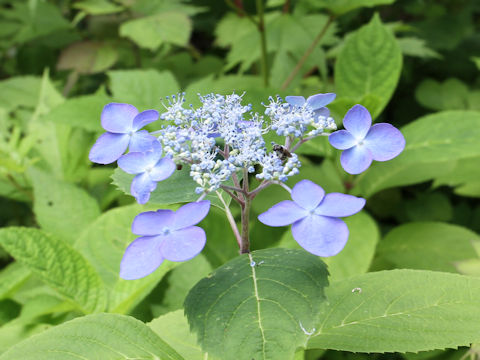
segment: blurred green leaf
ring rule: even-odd
[[[379,191],[390,187],[407,185],[422,182],[448,173],[455,165],[455,161],[480,155],[480,113],[472,111],[445,111],[422,117],[400,129],[407,140],[405,150],[396,158],[386,163],[375,163],[364,173],[358,177],[358,183],[354,191],[368,197]]]
[[[33,76],[19,76],[0,81],[0,107],[4,108],[7,112],[15,109],[20,106],[31,108],[34,108],[38,102],[38,95],[40,91],[41,83],[41,79]]]
[[[342,15],[350,11],[363,7],[372,7],[380,5],[392,4],[396,0],[310,0],[310,3],[314,6],[320,8],[325,8],[337,16]]]
[[[356,275],[362,274],[367,272],[374,256],[380,235],[379,230],[375,221],[367,212],[362,212],[344,219],[349,229],[349,238],[345,247],[338,255],[321,259],[328,265],[331,281],[341,280]],[[283,236],[278,246],[288,248],[301,249],[300,245],[295,241],[290,230]]]
[[[143,211],[150,210],[136,204],[129,206],[121,207],[110,210],[102,215],[82,232],[75,244],[75,248],[90,262],[99,274],[108,289],[108,312],[126,313],[132,309],[149,294],[166,273],[179,264],[166,261],[151,275],[137,280],[124,280],[119,277],[119,266],[126,247],[137,237],[131,231],[131,224],[135,216]]]
[[[228,262],[198,283],[190,292],[185,301],[185,311],[192,330],[196,333],[204,351],[224,359],[288,359],[292,358],[297,347],[304,345],[308,337],[302,329],[311,330],[316,325],[321,305],[325,301],[323,288],[328,284],[326,267],[319,258],[304,251],[281,249],[256,250],[250,254],[244,254]]]
[[[72,70],[82,74],[91,74],[103,72],[114,65],[118,57],[117,51],[112,44],[96,41],[82,41],[70,45],[63,50],[58,60],[57,67],[60,70]]]
[[[44,360],[65,359],[66,355],[73,358],[112,360],[127,359],[159,359],[184,360],[174,350],[143,323],[131,317],[112,314],[97,314],[78,318],[52,328],[39,335],[26,340],[16,345],[0,356],[1,360],[14,359],[31,360]]]
[[[470,259],[459,261],[455,263],[455,267],[458,272],[465,275],[471,276],[475,276],[480,277],[480,259],[476,258],[478,259]]]
[[[200,254],[195,258],[180,264],[169,272],[167,281],[168,287],[160,303],[152,305],[155,315],[162,315],[178,309],[183,309],[183,303],[189,291],[195,284],[212,271],[212,267],[204,255]],[[213,234],[207,232],[208,240],[212,239]]]
[[[379,115],[390,99],[396,87],[402,67],[402,57],[401,50],[395,38],[388,28],[383,25],[378,15],[374,15],[370,23],[364,26],[346,40],[345,44],[338,55],[335,67],[335,79],[336,91],[339,98],[346,97],[358,101],[368,95],[373,95],[381,101],[376,106],[368,108],[374,118]]]
[[[445,194],[438,192],[434,192],[432,193],[421,193],[414,199],[403,199],[404,203],[406,214],[411,221],[443,221],[447,222],[451,220],[453,215],[453,208],[448,198]]]
[[[18,261],[24,265],[47,284],[56,290],[63,296],[77,305],[79,309],[85,313],[104,311],[106,304],[106,294],[104,286],[99,276],[88,262],[76,251],[66,243],[51,236],[38,229],[32,228],[11,227],[0,230],[0,244]]]
[[[28,171],[33,184],[34,194],[34,203],[33,208],[37,222],[45,230],[57,236],[68,243],[73,244],[82,230],[100,216],[100,210],[95,199],[90,196],[86,191],[72,184],[57,180],[50,175],[37,169],[33,168]]]
[[[73,8],[81,10],[91,15],[102,15],[116,13],[122,11],[123,7],[113,3],[107,0],[82,0],[74,3]]]
[[[443,57],[439,53],[434,50],[430,49],[427,45],[425,40],[420,38],[412,37],[403,37],[403,38],[396,39],[404,55],[409,56],[418,57],[424,59],[440,59]]]
[[[128,21],[123,23],[120,27],[119,31],[120,35],[129,38],[142,48],[146,48],[152,50],[156,50],[164,43],[181,46],[185,46],[188,44],[192,28],[191,20],[183,13],[179,12],[165,12]]]
[[[480,110],[480,106],[477,100],[480,99],[480,91],[471,91],[466,84],[456,78],[451,78],[446,80],[442,83],[432,79],[426,79],[422,81],[416,89],[415,96],[418,102],[425,107],[436,110],[461,110],[463,109]]]
[[[30,277],[31,273],[26,267],[21,264],[17,262],[13,262],[4,268],[0,271],[0,300],[9,297],[13,293]]]
[[[328,304],[324,304],[323,313],[315,334],[310,339],[306,348],[317,348],[359,352],[414,352],[467,346],[480,340],[480,314],[478,310],[478,299],[480,295],[480,279],[454,274],[417,270],[394,270],[370,273],[332,283],[326,291],[329,300]]]
[[[160,72],[152,69],[144,70],[136,69],[138,70],[118,70],[107,72],[110,79],[110,88],[113,94],[113,99],[118,102],[131,104],[135,106],[141,111],[154,108],[160,108],[162,99],[173,94],[179,93],[179,86],[171,73],[166,71]]]
[[[214,358],[209,355],[204,354],[197,342],[197,337],[193,334],[190,331],[187,320],[182,310],[179,310],[170,312],[155,319],[147,325],[168,344],[177,351],[180,355],[189,360],[206,360],[204,359],[214,360]]]
[[[93,132],[100,132],[104,130],[101,126],[100,117],[103,107],[111,101],[112,99],[102,94],[95,94],[93,95],[86,95],[73,98],[66,100],[65,102],[54,108],[45,116],[45,120],[60,124],[66,124],[70,126],[78,127]]]
[[[438,222],[413,222],[396,227],[385,236],[379,244],[378,249],[378,256],[386,259],[397,267],[402,268],[418,269],[439,271],[456,272],[455,263],[468,259],[477,258],[472,243],[475,240],[480,240],[480,237],[472,231],[464,227]]]

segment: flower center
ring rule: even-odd
[[[171,232],[171,230],[167,227],[163,227],[161,231],[161,235],[165,235],[163,236],[170,234]]]

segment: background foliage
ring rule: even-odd
[[[358,102],[366,106],[378,122],[389,122],[401,129],[407,141],[405,151],[390,163],[377,163],[357,178],[346,177],[339,167],[338,155],[321,137],[299,149],[304,161],[301,174],[288,182],[289,186],[306,177],[330,191],[348,192],[368,198],[365,211],[347,220],[351,235],[345,250],[337,256],[327,259],[331,286],[326,288],[325,268],[314,256],[295,261],[298,250],[264,250],[253,253],[261,259],[287,254],[292,266],[303,266],[323,279],[316,289],[304,282],[305,299],[327,296],[329,303],[307,311],[299,304],[271,317],[286,316],[293,310],[306,319],[324,319],[319,330],[310,338],[296,326],[270,356],[281,359],[301,346],[294,359],[364,359],[369,358],[458,359],[480,353],[471,343],[480,342],[480,243],[480,2],[473,0],[225,0],[0,0],[0,254],[0,355],[0,359],[65,359],[68,352],[87,358],[115,359],[126,358],[205,359],[181,309],[187,293],[200,280],[216,269],[215,276],[201,282],[223,281],[224,264],[231,259],[249,271],[248,258],[238,256],[235,242],[222,211],[214,207],[201,225],[207,233],[207,246],[200,256],[184,264],[165,262],[153,275],[132,282],[119,279],[118,268],[124,249],[134,238],[129,229],[134,216],[145,209],[178,208],[177,203],[194,199],[186,171],[178,172],[152,195],[155,205],[139,206],[128,194],[128,176],[113,167],[95,166],[87,158],[89,149],[102,130],[99,117],[105,103],[128,102],[140,109],[162,109],[161,98],[185,90],[188,103],[197,104],[196,93],[246,91],[244,99],[260,112],[268,95],[309,95],[325,91],[338,93],[330,108],[338,125],[347,109]],[[252,217],[252,248],[297,248],[287,228],[268,228]],[[211,357],[228,358],[241,352],[242,342],[221,343],[217,335],[198,338]],[[268,188],[252,203],[255,216],[286,197],[283,189]],[[236,339],[260,336],[252,329],[246,336],[241,318],[234,320]],[[275,279],[288,261],[271,270],[259,268],[259,275]],[[404,352],[388,356],[343,352]],[[398,301],[397,293],[408,293],[407,300]],[[214,296],[195,287],[200,297]],[[331,314],[324,305],[341,309]],[[266,340],[283,338],[272,332]],[[206,324],[192,322],[194,330]],[[243,320],[254,310],[245,309]],[[210,324],[212,334],[220,329]],[[199,304],[196,312],[207,311]]]

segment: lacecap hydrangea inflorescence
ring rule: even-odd
[[[301,162],[295,151],[304,143],[318,136],[328,136],[332,146],[343,151],[341,158],[342,167],[350,174],[357,174],[366,170],[372,162],[389,160],[401,153],[405,145],[404,137],[398,129],[386,123],[372,125],[372,119],[367,109],[361,105],[356,105],[348,111],[343,121],[345,130],[338,130],[326,106],[335,99],[335,93],[317,94],[306,99],[300,96],[270,97],[263,114],[252,111],[252,106],[242,104],[242,95],[234,93],[226,96],[217,94],[199,95],[201,107],[185,106],[185,94],[168,97],[164,112],[160,114],[155,110],[138,111],[132,104],[112,103],[105,106],[101,115],[101,123],[106,132],[100,136],[92,148],[89,157],[92,162],[107,164],[117,161],[118,166],[124,171],[134,175],[130,191],[139,204],[146,204],[158,183],[172,175],[178,166],[189,166],[191,179],[196,183],[197,201],[183,205],[176,211],[160,210],[141,213],[133,220],[132,232],[140,236],[129,245],[120,264],[120,276],[125,279],[138,279],[151,273],[166,259],[172,261],[186,261],[200,254],[206,242],[206,233],[196,225],[209,213],[210,201],[204,199],[206,194],[213,193],[220,198],[241,252],[249,252],[249,213],[251,203],[260,191],[271,185],[280,185],[290,192],[292,200],[283,200],[258,217],[259,221],[270,226],[285,226],[291,224],[293,237],[304,249],[318,256],[333,256],[343,249],[348,239],[348,228],[341,218],[355,214],[365,206],[365,199],[350,195],[338,193],[325,194],[321,186],[308,180],[302,180],[291,189],[283,183],[290,177],[300,173]],[[231,196],[241,207],[241,229],[239,230],[230,209],[219,190]],[[282,143],[272,144],[263,140],[270,131],[283,139]],[[141,129],[157,120],[160,124],[159,129],[152,132]],[[260,182],[256,188],[250,189],[249,178],[255,176]]]

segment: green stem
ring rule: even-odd
[[[249,189],[249,185],[248,172],[245,167],[243,170],[243,184],[244,202],[241,206],[241,222],[242,226],[241,241],[240,252],[241,254],[250,252],[249,231],[249,222],[250,210],[252,198],[248,195]]]
[[[315,38],[309,47],[305,52],[287,78],[281,86],[281,90],[286,90],[287,88],[296,76],[301,69],[304,64],[313,51],[325,34],[330,25],[333,23],[334,17],[330,16],[327,22],[319,33]]]
[[[237,225],[228,205],[227,205],[219,191],[215,191],[218,197],[222,203],[224,207],[227,217],[228,220],[236,239],[238,244],[241,249],[242,246],[242,237],[240,233],[239,232]]]
[[[264,17],[264,7],[263,0],[256,0],[256,5],[258,17],[258,22],[257,27],[260,35],[261,45],[261,64],[262,74],[264,82],[266,88],[269,84],[269,74],[268,67],[267,50],[266,35]]]

